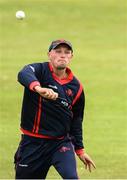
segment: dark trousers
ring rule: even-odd
[[[15,178],[18,179],[45,179],[48,172],[49,168],[53,165],[63,179],[78,179],[75,156],[74,149],[72,144],[70,140],[66,137],[62,140],[53,140],[37,138],[25,135],[22,135],[22,138],[14,158],[15,160],[15,167],[16,173]]]

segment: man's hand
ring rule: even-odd
[[[93,161],[87,153],[83,153],[85,154],[79,155],[78,156],[83,163],[85,164],[85,168],[89,170],[91,172],[92,171],[92,167],[95,168],[96,168],[96,167]]]
[[[54,92],[52,89],[48,88],[43,88],[39,86],[35,86],[34,89],[37,93],[38,93],[43,97],[48,99],[55,100],[58,98],[58,93]]]

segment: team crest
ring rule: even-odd
[[[71,89],[67,89],[66,92],[67,95],[69,96],[73,96],[73,93]]]

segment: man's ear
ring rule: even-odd
[[[73,52],[71,55],[71,58],[73,58]]]
[[[47,52],[47,56],[49,57],[50,56],[50,52]]]

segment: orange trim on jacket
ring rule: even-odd
[[[77,153],[75,154],[79,155],[83,155],[84,153],[84,149],[78,149],[74,151]]]
[[[34,87],[36,86],[40,86],[40,83],[38,81],[34,81],[29,85],[29,89],[33,91],[34,91]]]
[[[80,96],[82,92],[83,88],[80,82],[79,81],[80,85],[80,86],[77,94],[72,103],[72,107],[74,105]]]
[[[60,137],[47,136],[47,135],[36,134],[22,128],[19,129],[24,133],[22,134],[28,135],[34,137],[48,139],[58,139],[59,140],[64,139],[64,136]]]

